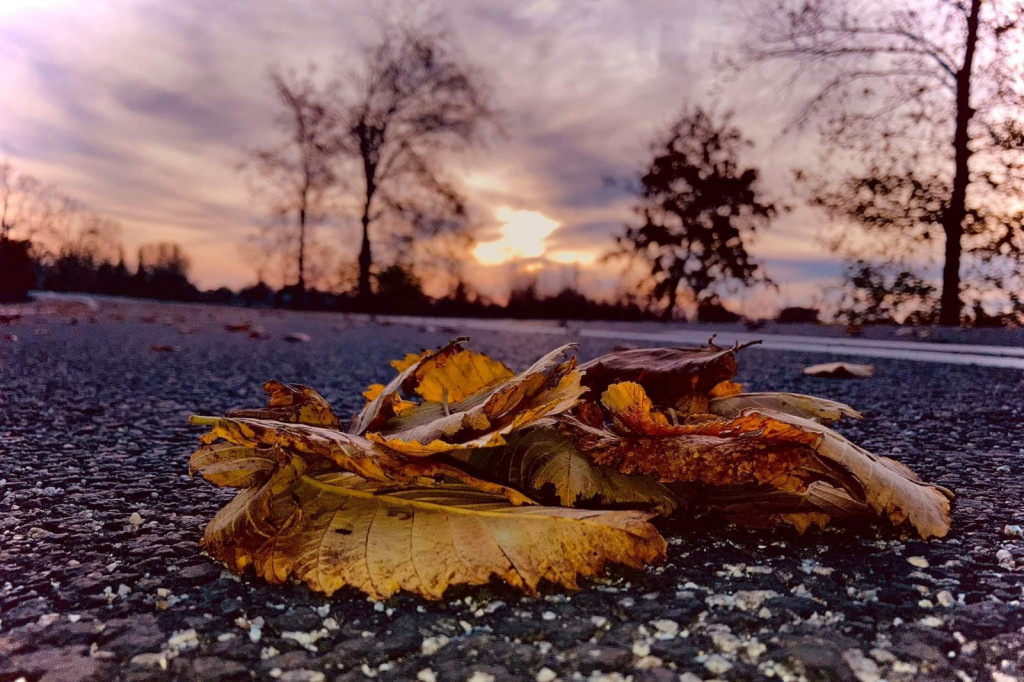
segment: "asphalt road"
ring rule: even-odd
[[[925,478],[957,491],[951,536],[926,543],[878,529],[858,534],[839,530],[810,533],[741,530],[706,516],[680,518],[662,525],[670,546],[668,561],[641,572],[618,568],[574,594],[550,588],[535,600],[501,586],[456,590],[443,603],[402,596],[377,604],[347,590],[328,600],[300,586],[276,587],[228,574],[196,548],[203,525],[232,495],[187,476],[186,463],[200,430],[187,426],[187,415],[262,403],[261,383],[269,378],[312,385],[346,415],[361,405],[360,389],[390,376],[387,360],[446,341],[460,330],[435,324],[387,325],[338,315],[267,312],[193,306],[119,304],[20,319],[0,326],[0,680],[172,679],[385,680],[734,680],[1024,680],[1024,541],[1014,527],[1024,525],[1024,376],[1022,370],[878,359],[873,380],[839,381],[804,377],[801,366],[838,358],[817,353],[749,349],[740,354],[740,380],[753,390],[789,390],[823,395],[860,407],[867,419],[841,429],[862,445],[905,462]],[[472,345],[519,368],[569,335],[475,331]],[[580,349],[584,359],[609,351],[616,340],[586,337]],[[231,321],[259,325],[266,339],[224,330]],[[283,337],[294,330],[310,335],[310,342],[288,343]]]

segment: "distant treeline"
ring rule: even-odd
[[[178,245],[171,243],[149,244],[140,249],[137,265],[130,269],[122,255],[115,262],[69,249],[54,257],[35,257],[29,240],[0,239],[0,301],[24,300],[31,289],[154,299],[168,301],[199,302],[235,305],[418,315],[566,319],[643,320],[657,318],[656,314],[634,301],[612,303],[593,300],[570,286],[553,295],[539,294],[534,284],[527,284],[512,291],[509,302],[503,305],[484,299],[463,283],[448,296],[439,299],[425,295],[420,281],[413,273],[397,265],[387,267],[375,277],[375,293],[368,306],[355,292],[336,293],[289,286],[276,290],[261,282],[237,291],[225,287],[203,291],[188,279],[189,261]]]

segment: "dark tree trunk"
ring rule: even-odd
[[[305,294],[306,290],[305,269],[306,235],[307,212],[304,200],[299,211],[299,241],[298,264],[298,274],[297,289],[298,299],[296,302],[299,307],[305,305]]]
[[[663,321],[671,321],[676,307],[679,283],[677,280],[669,290],[667,295],[668,297],[667,305],[662,317]]]
[[[369,225],[370,221],[368,209],[364,211],[362,219],[362,238],[361,247],[358,260],[359,271],[358,290],[358,297],[361,303],[365,303],[369,301],[372,295],[370,279],[370,274],[372,263],[371,243],[369,237]]]
[[[358,286],[358,300],[364,306],[368,304],[372,298],[371,278],[372,254],[369,230],[373,200],[376,190],[376,184],[377,168],[370,158],[370,153],[365,151],[366,145],[360,145],[364,149],[363,158],[365,185],[366,191],[362,219],[362,236],[361,247],[358,260],[359,273]]]
[[[975,111],[970,106],[970,90],[974,57],[977,43],[981,0],[972,0],[967,20],[967,32],[963,64],[957,74],[956,105],[956,125],[953,144],[955,156],[955,172],[950,200],[943,222],[945,237],[945,252],[940,313],[940,324],[954,326],[960,323],[961,306],[960,293],[960,270],[962,250],[963,224],[966,214],[966,193],[969,182],[969,162],[972,152],[969,146],[969,126]]]

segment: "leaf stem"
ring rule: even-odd
[[[195,415],[189,415],[189,423],[192,425],[209,426],[213,426],[217,424],[219,420],[218,417]]]

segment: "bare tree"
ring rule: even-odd
[[[276,122],[285,139],[278,145],[253,151],[243,168],[249,171],[253,180],[253,192],[268,204],[273,214],[293,229],[287,231],[285,240],[294,250],[298,294],[303,298],[307,285],[307,264],[311,228],[326,217],[332,209],[339,182],[336,166],[340,149],[339,119],[328,103],[331,85],[321,86],[315,81],[315,68],[311,67],[304,73],[270,70],[269,77],[279,108]]]
[[[371,296],[372,240],[371,228],[383,219],[407,226],[417,232],[424,226],[450,224],[435,218],[463,219],[465,212],[463,202],[455,185],[442,174],[441,164],[447,154],[460,150],[478,140],[492,112],[479,76],[461,57],[445,34],[422,29],[386,28],[380,42],[365,52],[357,70],[349,75],[347,86],[339,92],[339,107],[344,117],[345,151],[358,167],[357,173],[363,181],[359,198],[362,230],[359,257],[358,294],[365,303]]]
[[[0,240],[18,238],[32,242],[35,252],[56,251],[61,243],[69,239],[78,211],[77,204],[54,186],[46,184],[31,175],[20,173],[8,161],[0,162]]]
[[[747,243],[757,230],[767,226],[781,209],[763,197],[757,168],[741,166],[740,154],[752,144],[726,118],[719,120],[706,110],[696,108],[683,114],[670,128],[666,136],[653,145],[654,157],[640,178],[635,209],[638,219],[616,237],[617,247],[608,257],[639,259],[649,271],[650,297],[653,303],[664,302],[663,316],[668,320],[674,314],[681,289],[690,295],[698,307],[717,304],[719,287],[732,283],[746,286],[769,281],[759,264],[748,254]]]
[[[1024,132],[1019,122],[1024,106],[1020,61],[1011,55],[1022,46],[1022,6],[1010,0],[928,0],[908,4],[869,0],[852,5],[842,0],[776,0],[757,3],[749,18],[750,32],[734,65],[743,68],[777,62],[791,68],[784,81],[810,92],[794,120],[798,126],[815,121],[828,141],[848,197],[860,197],[860,204],[833,204],[831,209],[914,240],[934,228],[944,237],[940,323],[950,325],[960,323],[962,300],[961,274],[965,245],[980,257],[1018,257],[1024,249],[1019,216],[1006,209],[1008,196],[1019,190],[1022,179],[1019,158]],[[884,204],[897,195],[913,195],[922,183],[941,190],[938,203],[908,225],[907,215],[865,207],[861,193],[877,179],[896,192],[870,193]],[[834,148],[854,153],[836,157]],[[858,169],[858,159],[874,159]],[[895,248],[890,240],[883,247],[891,252]],[[888,224],[885,213],[895,218]]]

